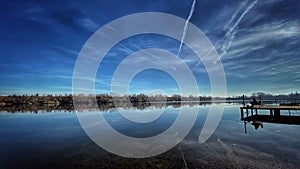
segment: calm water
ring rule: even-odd
[[[235,104],[225,104],[225,110],[218,128],[208,141],[202,144],[198,143],[198,138],[208,112],[209,105],[198,105],[190,108],[195,109],[200,108],[196,122],[192,129],[182,142],[170,150],[162,154],[150,158],[136,159],[124,158],[107,152],[99,147],[89,139],[79,124],[76,114],[72,112],[52,112],[50,113],[41,111],[37,113],[14,113],[0,112],[0,169],[21,168],[53,168],[57,169],[62,168],[185,168],[184,159],[188,168],[299,168],[300,164],[300,126],[268,123],[263,123],[263,128],[256,129],[249,123],[246,125],[247,133],[245,133],[244,126],[244,122],[240,121],[240,114],[239,105]],[[130,122],[120,116],[116,111],[112,110],[96,113],[103,113],[105,117],[115,129],[124,134],[134,137],[147,137],[156,135],[169,128],[177,117],[179,108],[169,106],[161,116],[156,120],[148,124],[141,124]],[[148,113],[157,108],[149,107],[148,109],[142,110]],[[95,113],[95,111],[87,111],[84,113]],[[134,109],[129,109],[125,111],[137,111]]]

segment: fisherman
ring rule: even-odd
[[[253,98],[253,99],[250,103],[253,108],[254,105],[258,105],[259,104],[255,98]]]

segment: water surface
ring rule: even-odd
[[[198,143],[198,138],[208,112],[209,105],[195,105],[191,106],[192,110],[200,108],[194,127],[181,143],[165,153],[152,157],[140,159],[133,159],[121,157],[107,152],[98,146],[85,134],[78,121],[76,113],[67,111],[56,111],[50,112],[40,111],[37,113],[26,112],[22,113],[14,113],[0,112],[0,168],[6,169],[21,168],[53,168],[57,169],[62,168],[182,168],[186,167],[191,168],[297,168],[300,164],[300,126],[296,125],[291,125],[263,123],[263,128],[256,129],[250,123],[246,124],[247,132],[245,134],[244,122],[240,120],[240,112],[238,104],[225,104],[225,110],[221,120],[216,130],[209,140],[202,144]],[[124,118],[114,109],[104,111],[86,110],[82,113],[102,113],[111,126],[120,132],[129,136],[142,138],[156,135],[164,131],[170,127],[177,117],[180,107],[168,106],[162,115],[157,119],[151,123],[143,124],[131,122]],[[125,111],[146,111],[150,114],[152,109],[160,109],[164,107],[149,107],[142,110],[134,108]]]

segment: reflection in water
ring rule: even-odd
[[[189,102],[181,101],[175,101],[173,102],[133,102],[129,104],[127,103],[118,103],[118,108],[122,108],[130,110],[135,109],[143,110],[150,107],[157,108],[161,109],[159,108],[170,107],[177,108],[181,106],[205,106],[213,104],[234,103],[238,104],[241,101],[219,101],[215,102],[207,101],[197,101],[193,102],[187,101]],[[0,111],[4,111],[14,113],[18,112],[25,113],[30,112],[34,113],[38,113],[40,111],[50,112],[59,111],[64,111],[73,112],[75,107],[71,104],[61,105],[55,106],[57,105],[47,105],[49,104],[35,105],[16,104],[14,105],[4,106],[0,106]],[[98,109],[96,110],[103,111],[114,111],[116,107],[115,107],[114,103],[106,103],[104,104],[98,104]],[[90,104],[78,104],[77,103],[76,108],[79,112],[84,112],[87,110],[94,110],[95,112],[95,106]]]
[[[256,130],[260,127],[263,128],[263,122],[259,121],[254,121],[251,123],[255,128]]]
[[[207,114],[210,104],[184,104],[184,106],[190,106],[192,108],[200,108],[195,124],[190,132],[180,144],[168,151],[162,154],[153,157],[140,159],[133,159],[120,157],[105,151],[92,142],[82,129],[78,121],[75,113],[66,113],[62,111],[52,110],[53,113],[46,113],[46,110],[39,110],[37,114],[27,113],[14,113],[0,112],[0,168],[6,169],[23,168],[87,168],[91,169],[96,168],[210,168],[298,168],[300,159],[300,146],[299,142],[300,138],[300,126],[296,125],[279,125],[276,123],[267,123],[260,119],[253,120],[263,122],[263,130],[256,131],[254,127],[248,128],[247,134],[244,134],[243,125],[240,120],[239,104],[231,104],[225,103],[225,110],[219,126],[211,138],[203,144],[199,144],[198,137],[207,116]],[[124,119],[120,118],[114,108],[103,108],[104,111],[94,110],[82,110],[85,114],[94,113],[102,113],[112,126],[121,133],[134,137],[146,137],[157,134],[170,126],[176,117],[178,110],[178,104],[166,106],[164,113],[157,120],[147,126],[139,126]],[[157,109],[165,107],[160,104],[124,108],[129,112],[142,111]],[[282,112],[282,116],[287,114]]]

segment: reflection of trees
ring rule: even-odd
[[[76,110],[79,112],[83,112],[91,110],[91,111],[95,110],[104,111],[113,111],[117,108],[115,107],[131,110],[143,110],[147,108],[155,108],[159,109],[169,107],[175,108],[179,108],[182,106],[189,106],[191,107],[201,105],[208,105],[212,103],[208,102],[203,102],[205,103],[199,102],[135,102],[133,103],[126,103],[118,104],[116,107],[113,103],[91,104],[86,104],[82,103],[80,104],[76,104]],[[59,106],[45,104],[36,106],[37,105],[24,105],[20,105],[0,106],[0,111],[4,111],[14,113],[18,112],[21,113],[31,112],[34,113],[38,113],[38,111],[52,112],[56,111],[73,112],[74,112],[74,106],[72,105],[57,105]]]
[[[0,96],[0,110],[10,112],[37,112],[40,110],[48,112],[55,111],[74,111],[74,103],[76,103],[76,110],[82,111],[87,110],[92,110],[97,109],[101,111],[105,111],[112,110],[116,107],[121,107],[125,109],[144,109],[150,107],[159,108],[163,108],[169,106],[176,108],[185,105],[195,106],[204,103],[199,103],[199,99],[202,99],[206,101],[211,98],[205,99],[201,97],[197,97],[193,96],[183,97],[179,95],[166,96],[162,95],[154,95],[148,96],[144,94],[138,94],[119,96],[112,96],[107,94],[91,95],[85,95],[81,94],[75,95],[45,95],[41,96],[38,94],[34,95],[20,95]],[[209,104],[210,102],[205,103]]]

